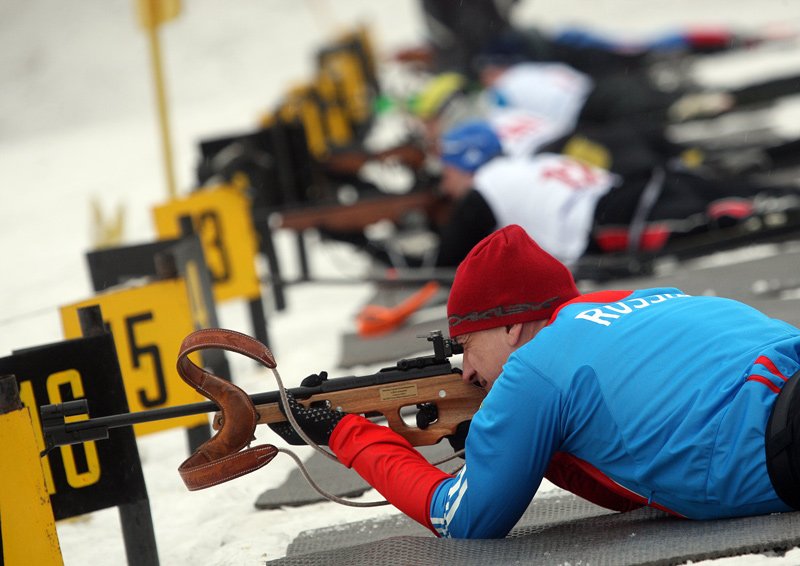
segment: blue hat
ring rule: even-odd
[[[499,138],[487,122],[474,120],[460,124],[449,130],[441,138],[441,158],[444,163],[468,172],[472,173],[487,162],[502,153],[502,148]]]

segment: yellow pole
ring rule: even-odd
[[[7,566],[43,565],[63,565],[54,519],[29,410],[21,404],[17,382],[13,375],[0,376],[0,527],[2,531],[2,562]]]
[[[173,161],[167,105],[161,60],[161,52],[158,31],[159,25],[154,20],[151,25],[146,26],[149,39],[152,66],[156,91],[157,104],[166,178],[169,196],[174,199],[177,195],[176,185],[173,170]],[[158,9],[154,0],[148,0],[150,4],[150,14],[156,14]]]
[[[148,29],[148,34],[150,42],[151,59],[152,63],[156,92],[160,130],[164,159],[164,164],[168,191],[170,198],[175,198],[177,194],[176,186],[173,171],[173,162],[166,96],[161,61],[160,44],[157,25]]]

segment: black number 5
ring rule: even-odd
[[[152,313],[146,313],[127,317],[125,320],[128,342],[130,347],[132,366],[137,369],[141,367],[141,358],[149,355],[152,359],[153,370],[155,373],[157,388],[157,395],[153,398],[149,398],[145,390],[141,388],[138,392],[139,400],[143,407],[149,408],[162,405],[166,402],[167,396],[165,377],[163,372],[160,354],[158,348],[155,344],[145,345],[144,346],[137,344],[135,336],[134,327],[138,323],[147,321],[153,318]]]

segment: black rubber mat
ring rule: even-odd
[[[643,278],[626,279],[602,285],[607,289],[637,289],[664,286],[676,287],[691,295],[710,294],[735,299],[757,308],[769,316],[783,320],[800,327],[800,250],[795,243],[776,247],[776,254],[730,264],[714,265],[712,259],[693,261],[662,274]]]
[[[354,541],[349,534],[355,534],[357,544],[377,542],[391,537],[404,536],[417,536],[435,538],[432,533],[405,515],[397,514],[386,518],[367,520],[340,526],[316,529],[300,533],[287,548],[287,556],[297,555],[352,546]],[[534,501],[518,523],[528,529],[550,523],[554,524],[566,517],[570,520],[577,520],[589,517],[613,513],[571,495],[565,495],[547,499],[547,505],[543,504],[544,499]]]
[[[311,477],[324,489],[328,492],[341,497],[356,497],[371,488],[355,472],[315,452],[305,463]],[[255,508],[264,510],[282,507],[295,507],[326,500],[318,492],[311,488],[298,469],[294,469],[283,484],[277,488],[265,491],[256,499]],[[448,442],[444,441],[436,445],[419,447],[418,450],[430,461],[437,461],[452,455],[453,451]],[[450,472],[460,467],[463,460],[457,459],[440,465],[441,469]]]
[[[711,521],[692,521],[676,519],[654,509],[643,509],[624,514],[612,513],[569,495],[562,497],[545,497],[535,500],[508,538],[499,540],[460,540],[438,539],[407,519],[399,517],[352,523],[329,528],[303,532],[289,546],[286,557],[268,563],[275,564],[312,566],[319,565],[430,565],[453,564],[466,565],[549,564],[636,565],[669,565],[735,555],[788,549],[800,544],[800,513],[794,513]]]
[[[304,462],[312,478],[326,491],[340,497],[356,497],[369,490],[370,486],[354,472],[335,462],[315,452],[309,459]],[[296,467],[290,473],[286,481],[277,488],[268,490],[259,495],[255,503],[257,509],[267,510],[283,507],[294,507],[306,505],[324,500],[322,496],[313,489]]]
[[[425,338],[429,332],[437,330],[447,333],[446,304],[450,288],[443,284],[437,293],[428,301],[424,307],[414,314],[401,326],[391,333],[376,337],[364,338],[353,332],[342,334],[339,367],[349,368],[361,365],[372,365],[415,355],[432,353],[430,343]],[[420,286],[395,286],[379,285],[368,303],[385,306],[395,306],[419,290]]]
[[[375,338],[361,338],[357,333],[349,333],[343,334],[341,340],[340,357],[338,365],[343,368],[350,368],[362,365],[371,365],[383,363],[391,365],[396,361],[403,358],[419,355],[428,355],[432,353],[431,344],[424,338],[432,331],[439,330],[446,334],[448,329],[445,304],[427,309],[424,314],[429,315],[423,321],[417,322],[409,321],[399,329],[387,335]]]

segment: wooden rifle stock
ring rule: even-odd
[[[415,447],[435,444],[444,437],[455,433],[458,426],[461,422],[470,420],[479,407],[485,395],[483,390],[462,380],[460,373],[451,370],[446,373],[364,386],[355,385],[351,388],[313,393],[305,398],[296,397],[305,406],[322,404],[343,412],[373,416],[377,413],[385,417],[388,426],[408,440]],[[257,424],[279,423],[287,420],[277,401],[256,405]],[[408,407],[420,409],[417,426],[408,425],[401,415],[401,410]],[[212,425],[216,431],[222,428],[224,421],[223,413],[216,412]],[[357,380],[367,378],[344,378]],[[335,378],[328,383],[336,383]]]
[[[422,210],[430,218],[437,219],[444,215],[441,211],[446,209],[448,203],[445,198],[429,190],[417,190],[403,194],[364,198],[352,204],[344,205],[337,203],[323,203],[278,211],[272,215],[276,227],[295,230],[305,230],[313,228],[322,228],[330,230],[345,231],[362,230],[369,225],[385,218],[397,223],[412,210]]]

